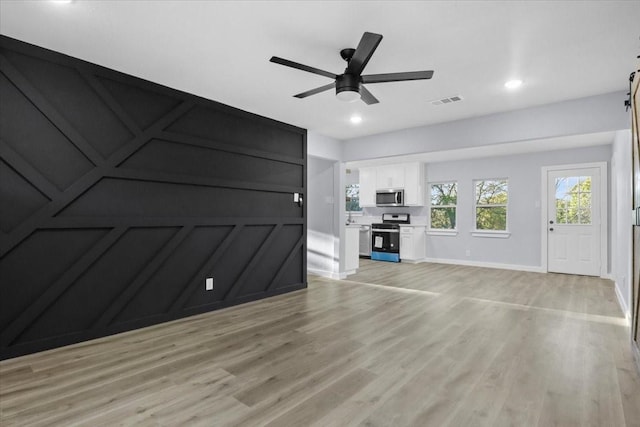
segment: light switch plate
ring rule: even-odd
[[[211,276],[210,278],[206,278],[205,283],[205,290],[210,291],[212,291],[214,286],[213,278]]]

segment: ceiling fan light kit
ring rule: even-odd
[[[337,98],[342,101],[351,102],[355,101],[361,98],[360,93],[360,83],[358,77],[351,74],[343,74],[336,77],[336,81],[335,85]]]
[[[344,73],[339,75],[326,71],[274,56],[270,60],[271,62],[334,79],[334,83],[328,84],[293,96],[297,98],[304,98],[335,88],[337,98],[343,101],[352,102],[361,99],[368,105],[375,104],[379,102],[363,84],[382,83],[387,82],[431,79],[434,71],[423,71],[392,73],[371,75],[362,75],[363,71],[383,37],[383,35],[365,32],[362,37],[356,49],[349,48],[340,50],[340,55],[348,63]]]

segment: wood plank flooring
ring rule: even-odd
[[[119,425],[164,426],[522,426],[640,426],[640,381],[630,350],[628,328],[618,306],[611,281],[581,276],[533,273],[433,264],[396,264],[361,260],[361,270],[346,281],[337,281],[310,276],[309,289],[72,346],[0,362],[0,426],[106,426]]]

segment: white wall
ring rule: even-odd
[[[308,156],[307,165],[307,195],[306,199],[307,207],[307,268],[310,273],[331,277],[339,271],[339,254],[336,250],[336,242],[339,242],[339,229],[336,225],[334,214],[334,193],[335,189],[334,176],[334,166],[337,161]]]
[[[343,146],[342,142],[333,138],[322,135],[312,131],[308,131],[307,136],[307,154],[309,156],[327,159],[340,160],[342,159]]]
[[[402,130],[344,141],[343,160],[350,161],[409,154],[430,152],[538,139],[618,130],[630,128],[629,114],[625,112],[622,102],[625,98],[625,92],[615,92],[519,110],[433,125]]]
[[[632,224],[631,220],[632,198],[632,177],[631,134],[629,130],[617,132],[612,147],[612,167],[611,180],[612,192],[611,196],[612,204],[611,222],[612,226],[612,256],[611,273],[616,285],[616,292],[625,315],[630,316],[631,289],[630,285],[632,272]]]
[[[307,179],[307,245],[308,249],[307,258],[307,268],[309,273],[334,278],[346,278],[345,267],[344,246],[345,230],[341,225],[345,223],[345,170],[344,163],[341,162],[343,145],[341,141],[309,131],[307,135],[307,152],[308,156]]]
[[[539,271],[541,264],[541,170],[543,166],[596,162],[608,162],[611,158],[611,145],[593,147],[458,161],[426,164],[427,182],[458,181],[457,236],[427,236],[427,255],[428,259],[458,260],[464,263],[495,265],[501,265],[508,268]],[[474,228],[473,195],[473,180],[483,178],[508,178],[509,199],[508,212],[508,230],[511,234],[509,238],[472,237],[471,232]],[[425,207],[423,212],[415,212],[416,215],[428,216],[428,211]],[[466,250],[470,250],[470,256],[466,256]]]

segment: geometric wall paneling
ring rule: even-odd
[[[293,203],[292,194],[255,190],[235,189],[213,186],[194,185],[185,183],[155,182],[147,180],[104,178],[88,191],[74,201],[57,215],[62,218],[69,217],[125,217],[129,218],[144,217],[194,217],[198,218],[217,217],[302,217],[302,208]],[[166,203],[169,199],[173,203]]]
[[[166,129],[170,132],[198,137],[244,147],[253,148],[257,146],[266,151],[298,158],[303,158],[303,148],[294,134],[285,128],[274,127],[270,121],[256,119],[249,121],[241,114],[230,114],[229,112],[215,106],[204,107],[198,106],[172,124]]]
[[[306,131],[21,42],[0,35],[0,205],[14,208],[0,213],[0,359],[107,335],[306,287],[306,207],[293,203],[292,193],[306,191]],[[205,277],[214,277],[214,291],[204,290]]]
[[[8,80],[4,74],[0,72],[0,129],[0,139],[29,163],[36,170],[60,190],[64,190],[93,167],[92,162],[72,144],[66,136]],[[28,127],[22,124],[28,121]]]
[[[126,113],[140,129],[145,129],[160,118],[176,107],[181,102],[177,98],[161,94],[157,92],[143,89],[134,85],[131,85],[111,79],[98,77],[97,79],[104,89],[112,96],[114,100]]]
[[[182,242],[148,279],[118,315],[113,323],[120,323],[156,315],[163,315],[169,313],[172,306],[184,291],[183,287],[176,286],[176,284],[184,284],[196,287],[200,290],[204,288],[205,278],[196,274],[201,267],[211,256],[231,230],[232,226],[218,226],[214,227],[194,227],[189,234]]]
[[[35,232],[4,257],[0,258],[1,285],[0,312],[0,327],[2,331],[6,330],[10,323],[67,271],[89,250],[108,234],[108,229],[44,230]]]
[[[124,168],[136,170],[157,171],[200,177],[208,177],[229,180],[297,187],[302,187],[301,177],[302,165],[252,156],[241,153],[228,152],[211,148],[154,139],[120,165],[120,169]]]
[[[80,135],[104,158],[112,153],[131,139],[132,134],[116,115],[95,92],[91,85],[77,69],[34,57],[20,54],[13,51],[8,51],[4,54],[7,59],[46,100],[55,110],[59,112]]]
[[[0,210],[0,230],[6,233],[10,231],[30,215],[47,203],[50,200],[28,181],[5,162],[0,160],[0,180],[3,184],[0,188],[0,200],[2,200],[4,205]],[[7,190],[11,187],[11,191]]]
[[[278,228],[271,241],[265,246],[266,252],[264,256],[257,258],[257,262],[253,269],[247,269],[244,279],[240,286],[236,287],[238,296],[245,297],[265,292],[272,283],[273,280],[280,270],[288,267],[286,263],[288,256],[299,242],[301,238],[301,226],[289,225]]]
[[[197,292],[193,294],[191,300],[187,303],[186,307],[191,307],[195,305],[201,305],[209,303],[211,298],[215,301],[222,301],[232,289],[251,262],[263,243],[275,227],[271,225],[258,225],[256,226],[244,226],[233,238],[224,253],[212,267],[210,273],[214,278],[214,290],[209,294],[201,292]]]
[[[270,289],[274,291],[287,289],[296,286],[296,284],[306,280],[305,272],[295,267],[301,263],[306,263],[306,246],[301,243],[291,252],[290,257],[287,261],[290,267],[283,270],[278,280],[273,283]]]
[[[112,245],[75,281],[67,286],[65,290],[18,338],[17,343],[41,339],[51,336],[63,335],[90,329],[106,310],[112,307],[116,300],[127,288],[155,255],[177,232],[177,228],[130,228]],[[78,300],[84,303],[82,310],[77,309]]]

